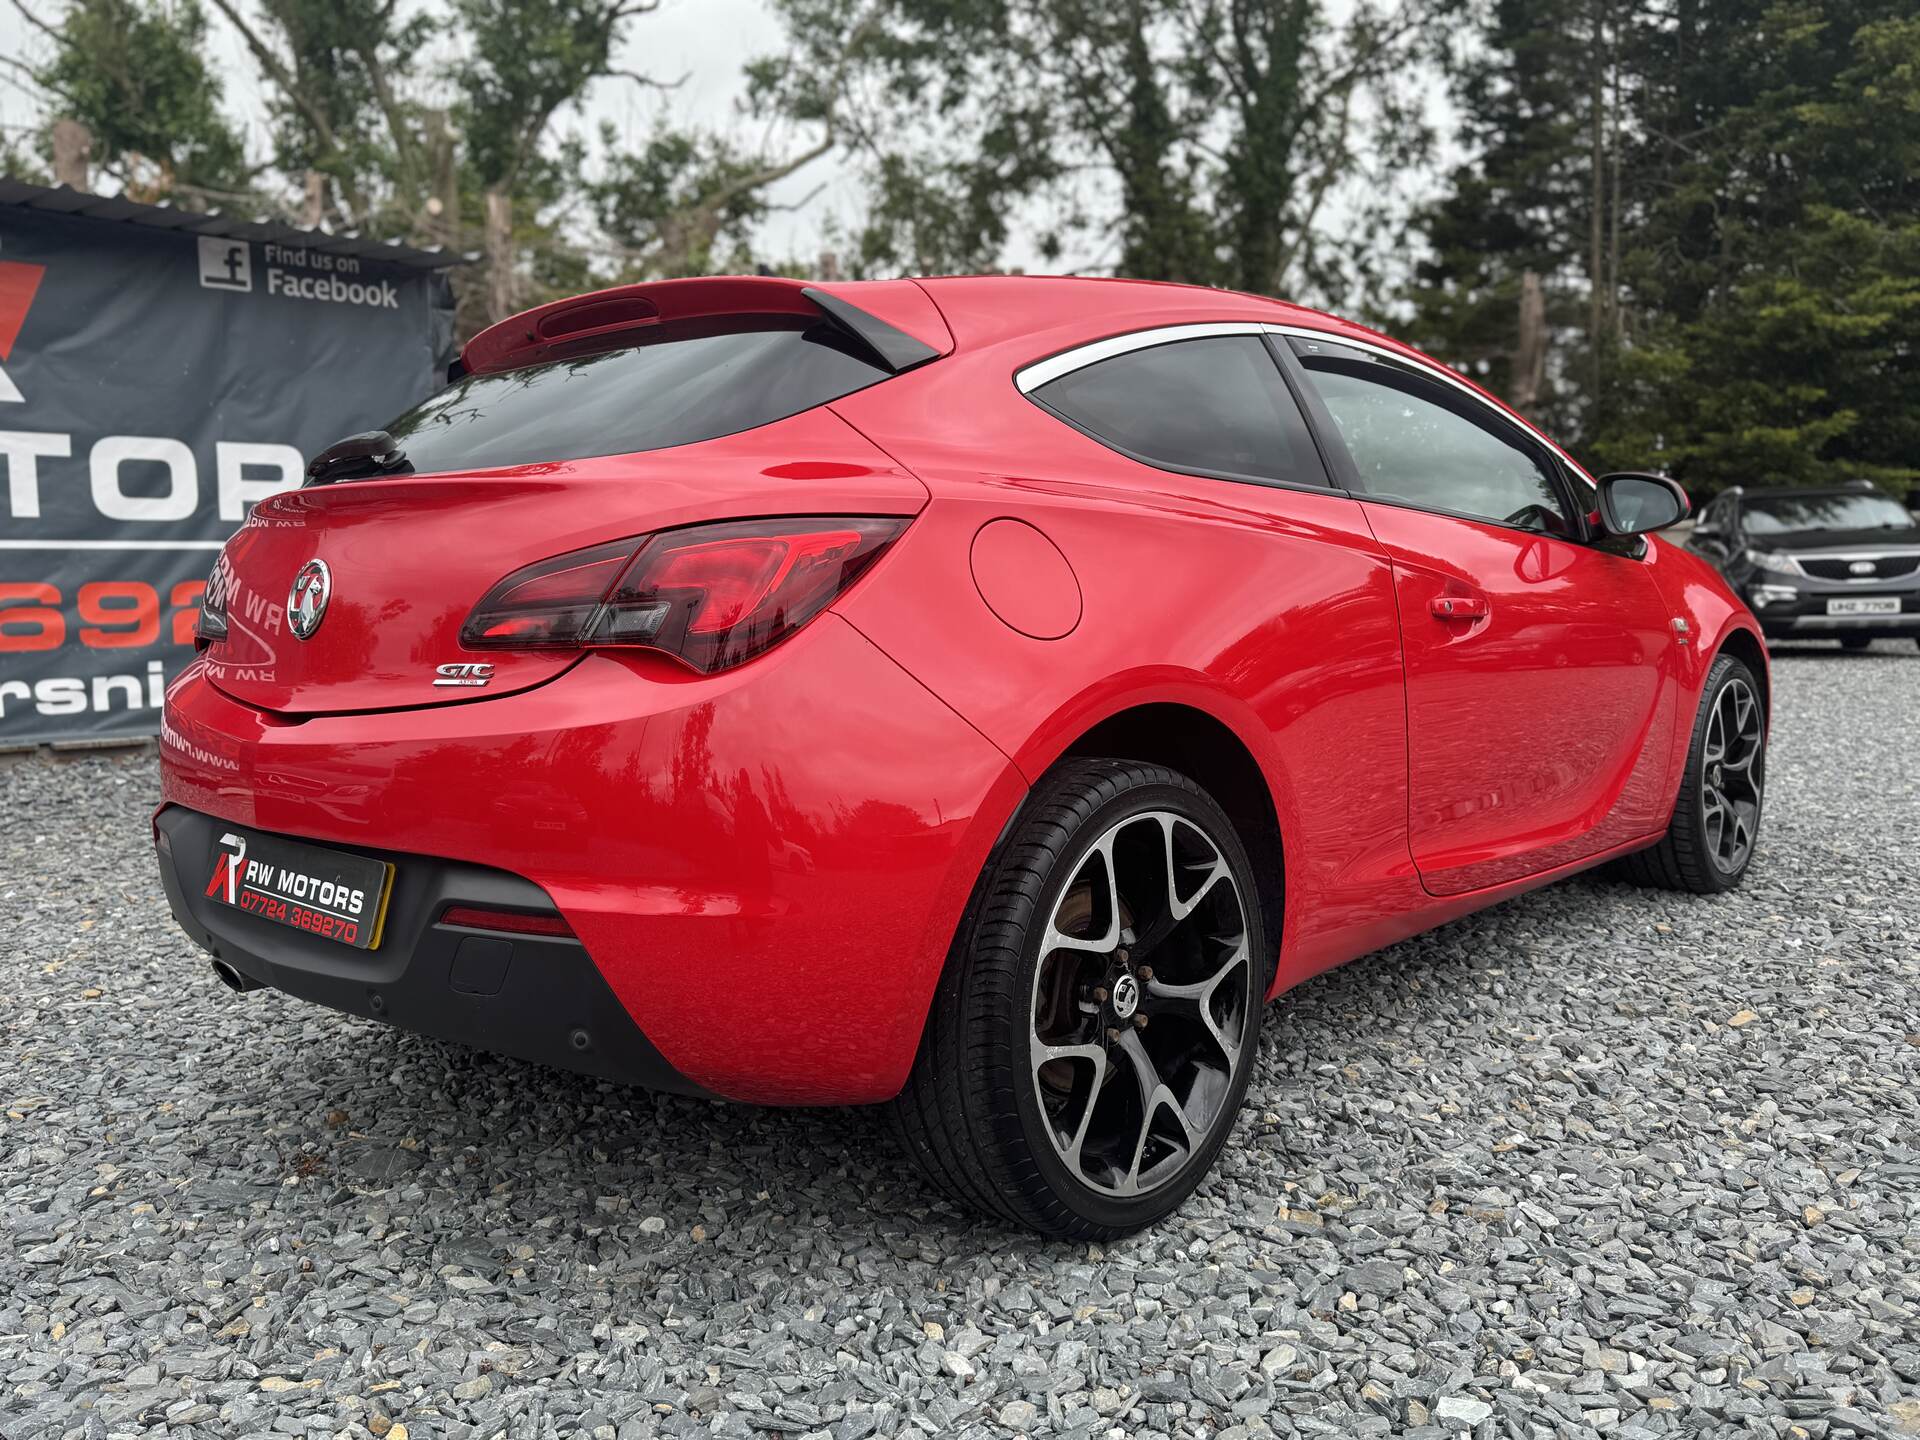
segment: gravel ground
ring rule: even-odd
[[[1711,902],[1580,879],[1459,923],[1310,983],[1272,1011],[1247,1114],[1217,1173],[1174,1221],[1126,1244],[1060,1247],[975,1222],[929,1197],[867,1114],[757,1111],[633,1093],[387,1031],[268,993],[231,997],[168,919],[148,852],[152,759],[17,762],[6,768],[0,1008],[0,1436],[322,1436],[981,1435],[1835,1436],[1920,1434],[1920,745],[1920,653],[1884,644],[1869,658],[1810,650],[1781,658],[1770,815],[1748,885]]]

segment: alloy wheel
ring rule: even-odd
[[[1257,1002],[1244,899],[1221,848],[1189,818],[1151,809],[1123,818],[1093,843],[1070,874],[1043,934],[1032,986],[1030,1054],[1032,1079],[1052,1148],[1077,1180],[1102,1194],[1125,1197],[1146,1195],[1172,1182],[1223,1120],[1242,1060],[1247,1011]]]
[[[1764,715],[1756,693],[1746,680],[1735,675],[1717,694],[1709,717],[1703,745],[1701,794],[1702,816],[1708,852],[1717,870],[1726,875],[1737,874],[1748,861],[1758,827],[1764,784]]]

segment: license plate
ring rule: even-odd
[[[214,901],[280,925],[363,950],[373,950],[379,944],[395,868],[388,862],[237,829],[222,833],[215,849],[205,895]]]
[[[1826,613],[1830,616],[1887,615],[1900,614],[1902,601],[1897,597],[1851,597],[1828,599]]]

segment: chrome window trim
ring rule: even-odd
[[[1264,335],[1300,337],[1369,352],[1447,385],[1480,406],[1504,424],[1539,442],[1566,464],[1575,480],[1593,489],[1594,479],[1554,441],[1500,407],[1448,368],[1366,340],[1312,327],[1266,322],[1239,321],[1188,323],[1143,329],[1084,344],[1022,367],[1014,375],[1016,387],[1025,395],[1068,374],[1116,356],[1187,340],[1225,336]]]
[[[1030,394],[1039,387],[1070,373],[1115,356],[1185,340],[1226,336],[1260,336],[1270,328],[1258,322],[1211,322],[1166,326],[1131,332],[1082,345],[1028,365],[1015,372],[1015,384],[1022,394]]]

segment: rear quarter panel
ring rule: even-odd
[[[1071,429],[1016,392],[1010,370],[1035,357],[1032,343],[962,355],[840,403],[835,410],[928,485],[934,497],[871,584],[848,597],[838,611],[1007,753],[1031,782],[1098,721],[1139,704],[1178,703],[1209,713],[1239,736],[1267,778],[1282,832],[1288,896],[1276,989],[1405,934],[1393,921],[1423,901],[1406,845],[1407,788],[1402,658],[1390,569],[1355,502],[1345,496],[1183,476],[1135,463]],[[1006,516],[1039,528],[1071,563],[1084,600],[1080,621],[1061,639],[1037,640],[1002,623],[978,594],[969,549],[982,526]]]

